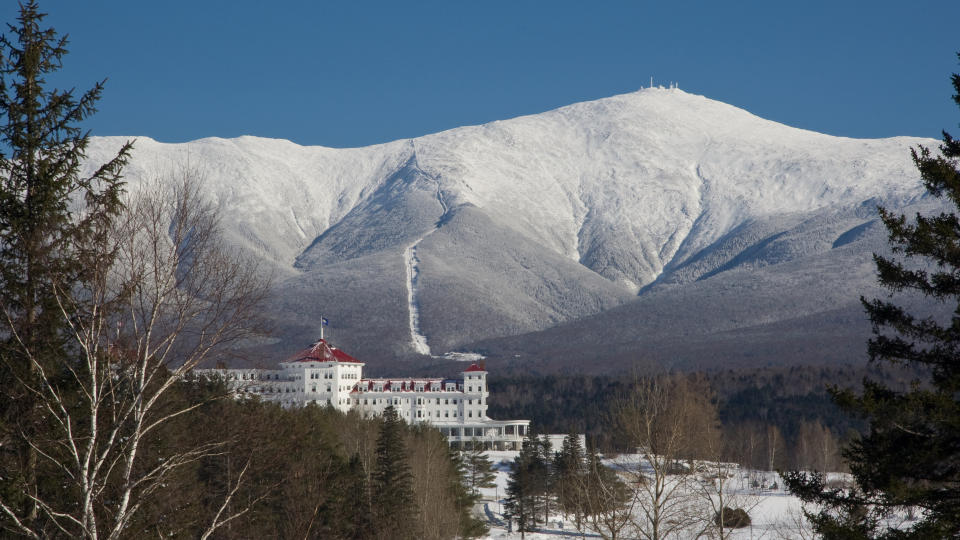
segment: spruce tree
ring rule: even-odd
[[[374,525],[379,537],[392,539],[413,538],[415,534],[413,528],[417,508],[413,493],[411,469],[407,459],[405,439],[406,427],[393,407],[389,406],[384,411],[379,435],[376,443],[374,471],[372,476],[371,505]]]
[[[584,450],[580,441],[580,434],[572,430],[564,439],[561,449],[557,454],[554,461],[551,489],[556,497],[560,509],[567,515],[574,514],[579,530],[582,520],[582,509],[580,497],[580,487],[583,483],[586,470]]]
[[[335,501],[328,519],[333,525],[334,536],[348,540],[363,540],[372,537],[373,530],[371,518],[370,496],[365,474],[359,454],[354,454],[350,459],[342,474],[340,489],[334,496]]]
[[[452,473],[451,477],[455,480],[449,488],[459,515],[459,536],[466,538],[473,538],[486,535],[489,531],[486,521],[479,518],[473,512],[474,505],[480,500],[479,494],[470,488],[472,483],[470,466],[465,463],[464,455],[454,449],[449,448],[449,464]],[[485,487],[491,487],[495,485],[491,478],[490,485]],[[487,459],[480,451],[480,456],[485,460]],[[487,470],[481,465],[478,470]]]
[[[538,500],[544,489],[546,475],[546,471],[542,458],[539,438],[529,433],[527,437],[523,442],[521,450],[511,465],[511,470],[506,492],[506,510],[517,523],[522,536],[527,532],[535,530],[537,524],[541,523],[540,514],[538,510]]]
[[[543,522],[548,522],[552,501],[551,480],[553,475],[552,471],[553,467],[553,459],[552,446],[547,435],[545,434],[535,438],[536,446],[535,460],[532,465],[534,473],[535,488],[543,517]]]
[[[0,398],[0,498],[5,506],[5,517],[31,524],[37,517],[37,506],[30,500],[38,495],[38,459],[31,441],[42,436],[45,417],[34,399],[39,388],[39,371],[43,369],[47,380],[57,381],[56,369],[70,353],[65,336],[67,323],[56,302],[82,287],[94,262],[112,255],[103,251],[103,240],[110,223],[121,209],[121,171],[131,147],[125,144],[118,155],[87,176],[80,174],[89,137],[78,125],[94,112],[103,89],[103,81],[78,97],[73,92],[47,88],[46,78],[61,68],[68,40],[51,28],[41,28],[45,16],[34,0],[21,4],[17,25],[8,25],[9,35],[0,36],[0,308],[6,324],[0,334],[0,384],[4,389]],[[60,383],[68,385],[71,379],[65,375]]]
[[[921,146],[911,153],[929,194],[947,201],[955,210],[930,216],[918,215],[913,220],[881,208],[880,217],[886,226],[896,259],[874,255],[880,284],[892,292],[914,291],[931,298],[957,305],[949,322],[912,314],[902,307],[884,299],[862,300],[875,332],[868,345],[870,363],[908,366],[923,374],[909,390],[901,391],[867,379],[861,394],[834,389],[834,397],[843,407],[869,420],[868,432],[850,444],[843,453],[857,485],[853,491],[827,488],[822,474],[809,475],[795,472],[785,475],[789,487],[804,500],[819,503],[824,510],[810,517],[818,531],[828,538],[944,538],[960,536],[960,222],[956,210],[960,205],[960,141],[944,132],[939,154]],[[886,518],[892,510],[917,507],[919,520],[905,529],[888,529]],[[953,74],[954,101],[960,106],[960,75]]]
[[[479,492],[479,488],[491,488],[495,486],[494,482],[496,475],[494,471],[492,462],[487,458],[481,444],[474,440],[468,450],[463,451],[461,457],[463,465],[465,469],[467,484],[472,495],[477,496]]]

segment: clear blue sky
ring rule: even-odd
[[[97,135],[145,135],[169,143],[210,136],[231,137],[247,134],[338,147],[365,145],[548,110],[559,106],[635,90],[653,78],[658,85],[677,81],[682,89],[741,107],[765,118],[816,131],[854,137],[918,136],[939,137],[941,129],[959,132],[960,110],[950,100],[949,73],[960,71],[960,1],[664,1],[431,1],[135,0],[43,0],[50,25],[71,36],[71,51],[57,85],[86,88],[98,78],[110,78],[99,112],[87,125]],[[17,11],[14,0],[1,0],[0,17],[11,23]]]

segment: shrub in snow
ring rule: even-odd
[[[751,520],[748,513],[744,510],[740,508],[734,509],[728,507],[724,507],[722,513],[717,512],[715,516],[715,524],[719,527],[721,526],[725,528],[744,528],[750,526]]]

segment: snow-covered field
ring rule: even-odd
[[[803,518],[801,504],[798,498],[785,491],[779,478],[775,473],[751,471],[739,471],[730,484],[728,495],[736,499],[738,506],[748,509],[752,526],[733,531],[732,538],[740,540],[751,539],[808,539],[814,537]],[[497,469],[496,487],[483,489],[481,507],[477,509],[484,514],[490,526],[490,531],[487,538],[509,540],[522,538],[518,531],[509,532],[503,517],[503,507],[509,474],[509,466],[518,452],[500,451],[491,451],[486,453]],[[548,523],[540,526],[537,532],[527,533],[524,537],[534,540],[545,540],[565,537],[576,538],[597,538],[601,536],[590,530],[577,531],[572,520],[560,515],[551,516]],[[613,466],[623,462],[618,458],[617,462],[606,461]],[[634,538],[630,533],[624,538]],[[767,487],[755,487],[757,483]],[[629,461],[632,457],[624,456]],[[775,483],[775,488],[769,487]]]

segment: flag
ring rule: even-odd
[[[322,326],[328,326],[329,324],[329,323],[328,319],[321,317],[321,322]]]

